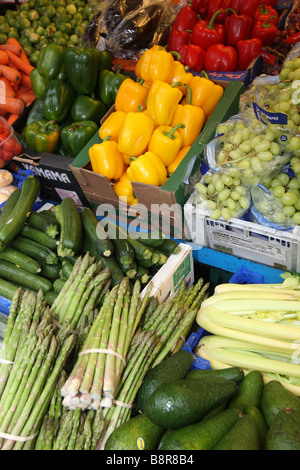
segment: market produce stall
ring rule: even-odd
[[[203,450],[299,450],[300,401],[299,340],[299,285],[300,165],[299,94],[300,90],[299,1],[218,1],[104,0],[100,2],[80,0],[28,0],[0,10],[0,450],[28,450],[173,451],[182,453]]]

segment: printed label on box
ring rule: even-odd
[[[83,205],[78,196],[76,192],[59,188],[55,188],[56,192],[57,192],[61,199],[70,198],[72,198],[75,202],[78,207],[80,206],[82,207]]]
[[[191,261],[190,256],[187,256],[183,261],[175,272],[173,276],[174,293],[175,292],[176,292],[178,288],[179,288],[182,281],[184,279],[188,276],[191,270]]]

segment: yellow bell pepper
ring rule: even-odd
[[[152,152],[149,151],[144,154],[132,160],[128,169],[127,168],[127,173],[129,180],[156,186],[160,186],[166,181],[167,177],[166,167],[162,163],[158,157]]]
[[[180,123],[184,124],[184,127],[178,129],[178,131],[182,137],[182,146],[192,145],[195,141],[200,133],[203,127],[205,120],[205,114],[202,108],[191,104],[191,90],[189,86],[186,86],[188,95],[187,96],[187,104],[183,105],[180,104],[176,107],[172,122],[173,127]]]
[[[126,170],[121,176],[118,182],[116,182],[113,188],[115,193],[120,200],[125,203],[129,205],[133,205],[138,203],[138,201],[135,196],[133,188],[131,182],[128,177]]]
[[[172,121],[175,110],[177,106],[181,100],[183,95],[180,89],[176,86],[172,86],[165,82],[158,80],[153,82],[150,88],[147,103],[147,114],[152,118],[156,126],[165,125],[169,125]]]
[[[188,146],[182,147],[177,154],[174,160],[168,165],[167,169],[167,173],[169,174],[173,174],[177,168],[188,152],[190,150],[191,146],[190,145]]]
[[[122,154],[118,148],[117,142],[110,140],[110,136],[107,136],[101,143],[92,145],[89,149],[89,156],[92,168],[94,172],[102,175],[107,177],[108,180],[118,180],[124,171],[124,163]]]
[[[193,77],[192,73],[186,71],[185,67],[182,63],[175,59],[174,64],[173,71],[173,75],[171,79],[170,84],[177,84],[178,87],[185,96],[187,92],[186,85],[189,85],[190,82]]]
[[[117,141],[118,139],[119,133],[122,126],[124,122],[126,115],[127,114],[123,111],[114,111],[108,116],[100,127],[99,130],[99,136],[103,141],[106,137],[110,136],[111,140]]]
[[[213,81],[207,78],[198,76],[194,76],[190,82],[189,86],[190,86],[192,96],[191,103],[192,105],[201,107],[205,113],[208,118],[215,108],[223,94],[224,90],[222,86],[214,83]]]
[[[174,59],[172,54],[166,50],[163,46],[156,45],[145,51],[138,61],[135,68],[135,72],[136,76],[142,78],[146,83],[150,83],[154,81],[159,80],[170,83],[173,76]]]
[[[155,153],[163,163],[167,167],[174,159],[182,146],[182,137],[178,130],[180,128],[184,127],[184,124],[179,124],[174,127],[168,126],[160,126],[155,129],[153,133],[148,146],[148,150]]]
[[[120,130],[118,141],[118,147],[120,152],[125,155],[136,156],[140,155],[144,153],[147,147],[153,132],[154,128],[154,123],[152,118],[145,113],[141,112],[127,112],[124,122]]]
[[[126,78],[121,84],[117,92],[115,100],[115,107],[116,111],[131,112],[129,111],[137,112],[140,108],[145,109],[146,107],[146,103],[149,91],[149,87],[143,83],[134,80],[130,78]]]

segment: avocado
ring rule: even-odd
[[[230,429],[220,440],[214,448],[214,450],[261,450],[261,446],[257,428],[255,420],[252,416],[241,413],[239,413],[238,418],[234,425]]]
[[[300,411],[289,408],[285,408],[280,410],[274,418],[270,426],[266,437],[265,450],[300,450]]]
[[[300,411],[300,399],[292,392],[284,387],[279,381],[275,380],[270,380],[264,387],[261,403],[261,408],[265,421],[269,428],[274,418],[280,410],[287,408],[291,408],[296,411]]]
[[[265,420],[261,411],[258,407],[251,405],[250,405],[245,408],[244,413],[253,417],[256,423],[259,437],[260,439],[261,447],[264,448],[265,441],[268,429]]]
[[[147,372],[139,389],[137,395],[137,403],[139,410],[143,412],[151,394],[162,384],[174,380],[184,378],[191,366],[194,360],[193,354],[185,350],[180,350],[162,361],[162,362],[151,369]]]
[[[264,386],[264,382],[262,373],[254,370],[255,371],[251,371],[247,374],[239,385],[237,394],[234,397],[229,404],[229,408],[237,407],[240,411],[244,411],[246,406],[255,406],[260,408],[260,404],[263,390]]]
[[[198,421],[214,408],[235,395],[237,391],[237,386],[234,382],[218,377],[213,377],[196,380],[192,380],[180,379],[162,384],[153,392],[148,401],[145,408],[145,412],[150,420],[157,425],[169,429],[175,429],[192,424]]]
[[[122,424],[113,431],[107,439],[104,450],[156,450],[161,438],[165,431],[165,430],[157,426],[148,419],[144,412],[132,418],[128,421]]]
[[[244,377],[244,373],[242,369],[238,367],[229,367],[222,369],[197,369],[191,370],[186,374],[186,379],[196,379],[204,377],[208,377],[213,376],[218,377],[222,377],[226,379],[231,380],[238,384],[242,381]]]
[[[207,419],[201,420],[196,423],[174,430],[167,430],[162,437],[157,450],[181,450],[185,451],[194,450],[211,450],[223,436],[234,424],[238,418],[238,411],[234,409],[230,410],[227,409],[212,417]]]

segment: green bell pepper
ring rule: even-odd
[[[101,102],[103,102],[108,108],[114,104],[117,92],[121,84],[128,76],[125,75],[118,72],[114,72],[106,69],[107,70],[103,70],[99,73],[98,86],[98,97]]]
[[[51,43],[41,49],[38,58],[37,62],[36,67],[40,75],[50,80],[57,78],[64,66],[66,47]]]
[[[58,79],[52,79],[48,84],[45,91],[44,98],[44,114],[45,118],[49,120],[53,120],[61,124],[66,118],[76,95],[74,90],[70,84]]]
[[[47,152],[50,153],[55,153],[58,148],[60,136],[60,129],[58,124],[54,121],[49,121],[46,119],[42,119],[26,125],[25,132],[25,138],[26,146],[37,153]]]
[[[44,101],[42,97],[41,98],[37,98],[34,102],[32,107],[29,113],[26,123],[26,125],[30,124],[32,122],[37,121],[44,118]]]
[[[92,93],[96,85],[99,69],[100,57],[99,52],[94,46],[88,47],[89,46],[80,48],[67,47],[65,58],[66,71],[69,81],[76,92],[80,94],[88,94]]]
[[[77,95],[72,104],[70,112],[70,116],[73,122],[83,121],[88,120],[93,121],[99,124],[101,119],[107,111],[106,106],[102,102],[87,95],[83,95],[79,94],[81,95]]]
[[[112,66],[112,56],[109,51],[103,50],[99,52],[100,57],[99,70],[100,71],[107,69],[110,70]]]
[[[80,122],[75,122],[68,126],[63,127],[61,130],[61,139],[62,145],[68,155],[72,157],[76,157],[81,150],[88,142],[98,129],[98,125],[93,121],[82,121]]]
[[[30,76],[30,81],[32,89],[36,98],[39,98],[43,96],[47,85],[49,81],[48,79],[43,76],[39,73],[37,68],[35,68],[31,71]]]

